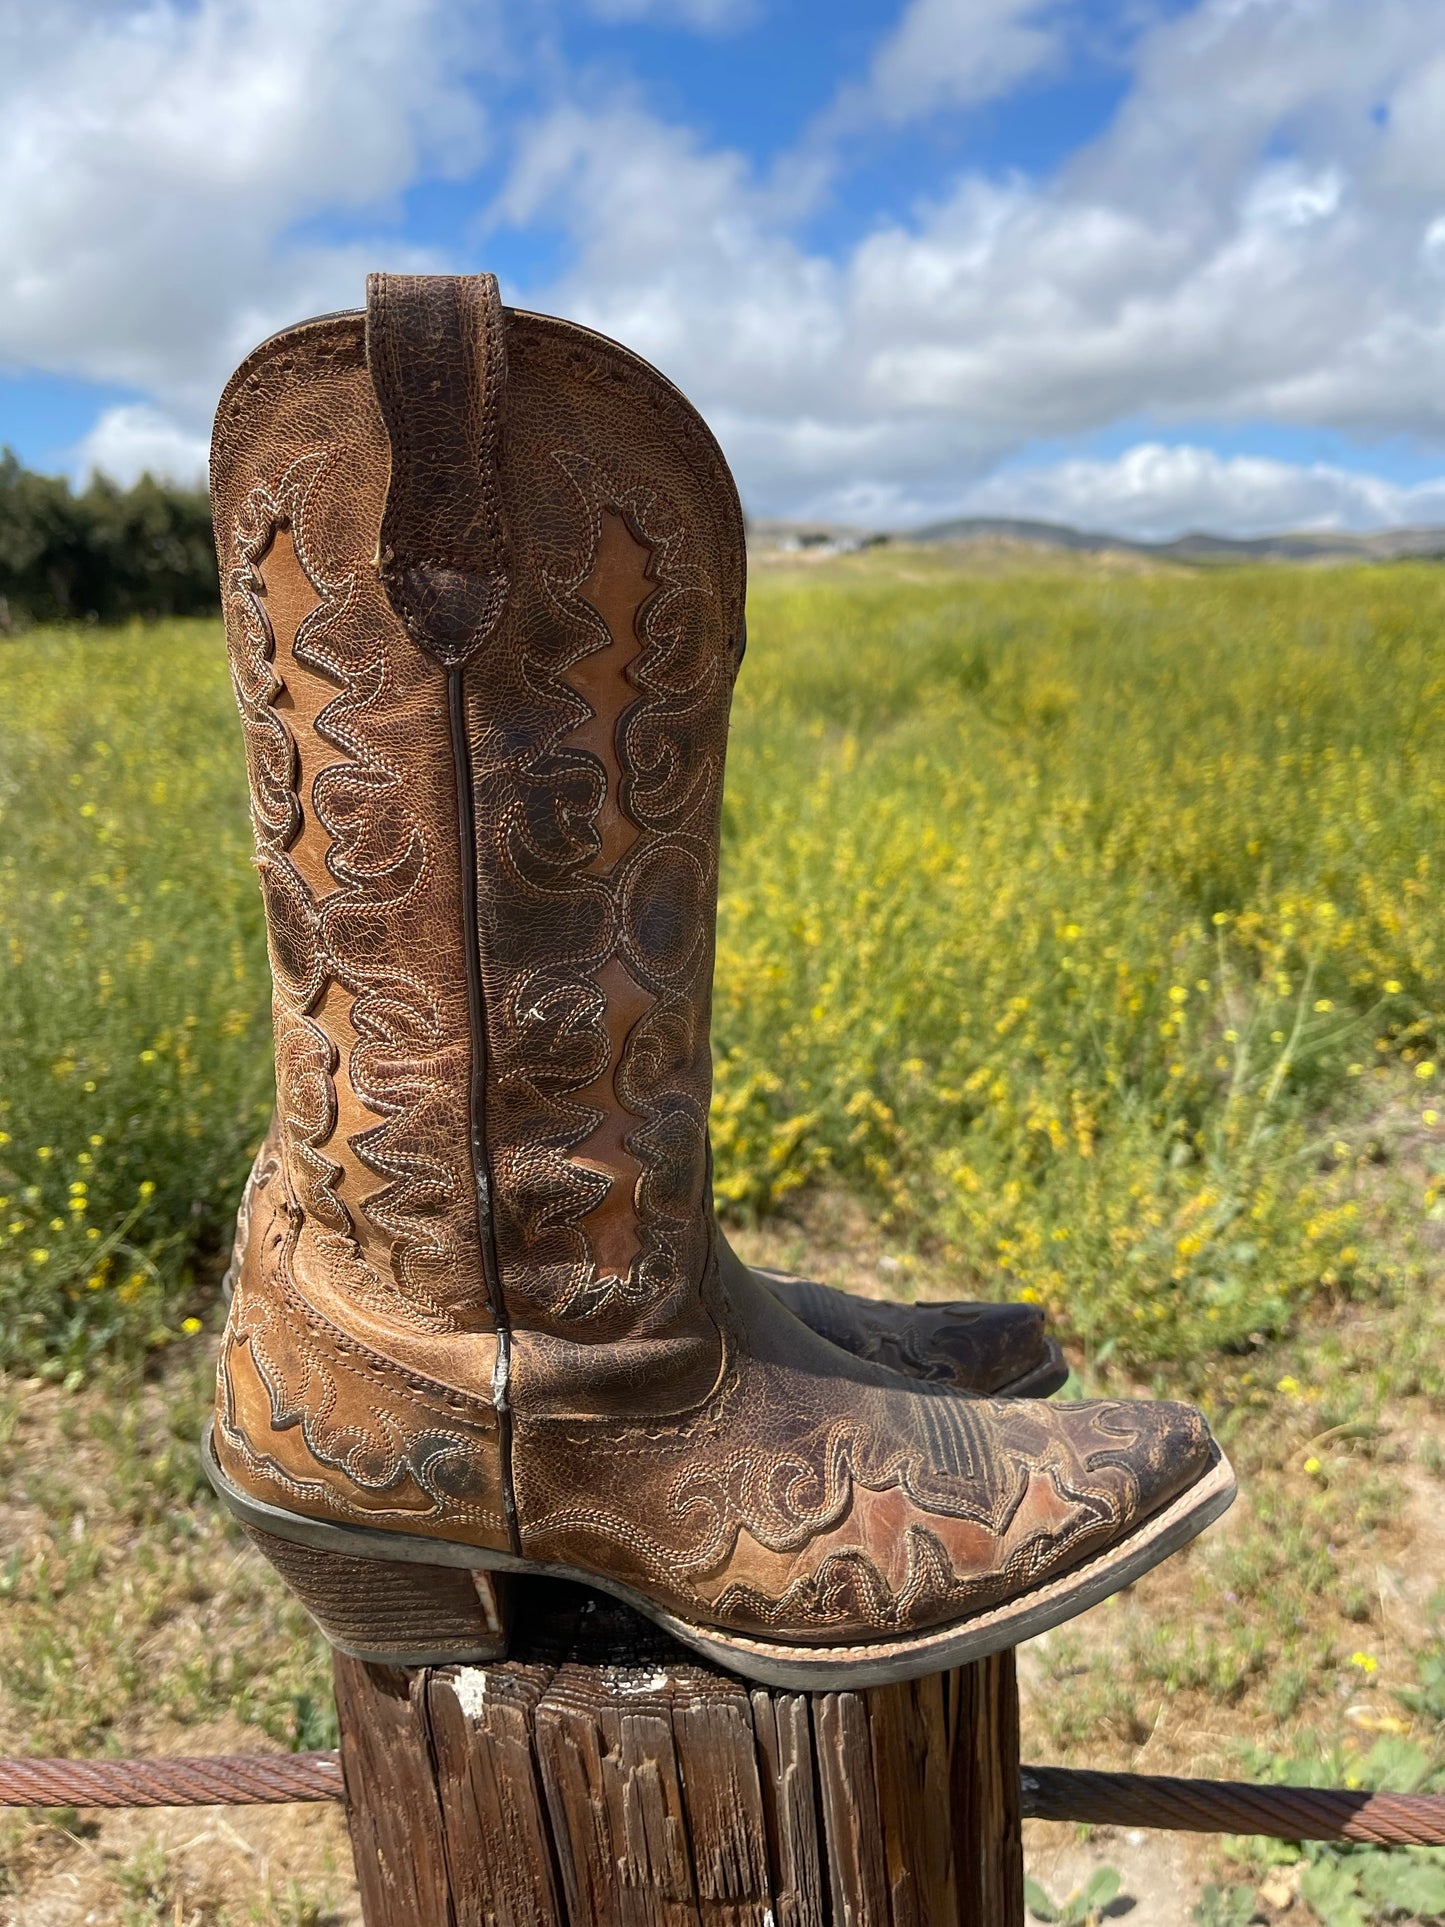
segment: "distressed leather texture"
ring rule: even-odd
[[[495,276],[437,278],[423,307],[408,298],[410,278],[376,274],[368,279],[366,356],[390,445],[390,479],[378,546],[379,572],[394,608],[412,637],[448,665],[463,660],[483,641],[499,617],[507,593],[506,538],[497,464],[506,378],[505,327]]]
[[[389,279],[360,314],[304,324],[258,349],[228,385],[216,422],[213,493],[231,656],[245,732],[276,993],[279,1137],[274,1166],[256,1189],[220,1365],[216,1452],[243,1491],[310,1515],[504,1549],[630,1584],[692,1621],[805,1644],[863,1643],[938,1626],[1008,1601],[1106,1551],[1216,1462],[1204,1420],[1181,1405],[974,1399],[830,1345],[753,1277],[720,1240],[710,1207],[708,1031],[720,813],[730,694],[743,649],[744,546],[737,496],[712,436],[676,390],[625,350],[564,322],[502,309],[483,285]],[[429,564],[425,530],[461,528],[459,573],[502,587],[479,597],[415,597],[406,570]]]
[[[798,1319],[838,1348],[908,1376],[981,1394],[997,1392],[1036,1371],[1048,1357],[1044,1314],[1039,1307],[1022,1303],[957,1302],[906,1304],[863,1298],[818,1281],[754,1267],[754,1274]]]
[[[911,1304],[875,1300],[775,1269],[750,1266],[753,1278],[776,1297],[802,1322],[839,1349],[903,1374],[978,1394],[997,1393],[1035,1373],[1050,1359],[1043,1310],[1030,1304],[969,1301]],[[267,1189],[280,1183],[280,1128],[274,1117],[243,1192],[231,1262],[223,1289],[229,1297],[243,1266],[251,1218]]]

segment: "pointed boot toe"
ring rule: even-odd
[[[1131,1484],[1131,1510],[1141,1519],[1152,1515],[1207,1475],[1219,1457],[1219,1450],[1203,1414],[1193,1407],[1176,1401],[1110,1401],[1077,1406],[1078,1411],[1093,1410],[1095,1430],[1104,1440],[1089,1463],[1101,1473],[1113,1466]]]

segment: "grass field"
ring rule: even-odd
[[[1438,1785],[1444,1768],[1445,1352],[1437,1290],[1445,1195],[1445,858],[1445,574],[1430,567],[1122,574],[1087,566],[964,572],[935,558],[888,554],[759,574],[730,753],[715,1026],[718,1193],[747,1250],[879,1291],[1023,1294],[1047,1303],[1085,1387],[1183,1389],[1206,1402],[1243,1474],[1246,1500],[1203,1548],[1034,1650],[1028,1750],[1036,1757]],[[198,1492],[191,1441],[216,1322],[217,1263],[244,1168],[269,1110],[267,982],[237,731],[217,629],[181,622],[117,633],[35,634],[0,646],[0,1368],[0,1751],[312,1743],[324,1724],[325,1656]],[[11,1887],[25,1898],[105,1858],[97,1919],[304,1922],[345,1904],[346,1876],[275,1843],[268,1876],[194,1879],[140,1825],[94,1843],[69,1820],[10,1833]],[[1379,1859],[1272,1858],[1256,1844],[1228,1872],[1259,1893],[1260,1917],[1345,1927],[1402,1916]],[[1434,1919],[1426,1865],[1407,1912]]]
[[[776,573],[759,581],[731,753],[717,986],[715,1138],[720,1200],[732,1216],[758,1218],[809,1186],[844,1188],[908,1243],[926,1242],[995,1285],[1042,1300],[1070,1334],[1133,1360],[1186,1359],[1279,1332],[1311,1296],[1388,1290],[1402,1261],[1398,1220],[1435,1210],[1436,1191],[1391,1188],[1372,1139],[1363,1178],[1349,1124],[1376,1115],[1440,1142],[1436,1061],[1445,1015],[1445,916],[1438,851],[1445,812],[1445,577],[1427,568],[1320,573],[922,575],[876,564],[822,578]],[[0,651],[0,1344],[5,1362],[68,1374],[106,1345],[160,1342],[194,1311],[195,1262],[217,1250],[267,1108],[267,983],[236,729],[217,630],[179,623],[105,635],[35,634]],[[1372,1235],[1381,1188],[1390,1189],[1391,1237]]]

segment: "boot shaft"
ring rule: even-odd
[[[703,1395],[718,1371],[718,1336],[701,1302],[712,1247],[707,1153],[708,1019],[727,705],[742,643],[742,522],[727,468],[700,419],[661,377],[621,349],[571,325],[501,309],[491,282],[372,278],[367,312],[312,321],[265,344],[232,379],[217,415],[212,484],[232,664],[244,725],[274,981],[282,1169],[296,1286],[315,1310],[391,1354],[445,1361],[484,1335],[505,1387],[549,1410],[602,1409],[649,1377],[670,1410]]]

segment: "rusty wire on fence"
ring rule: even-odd
[[[326,1751],[270,1755],[260,1754],[104,1760],[0,1758],[0,1807],[132,1808],[166,1806],[242,1805],[341,1800],[343,1791],[338,1752]]]
[[[1321,1840],[1392,1846],[1445,1846],[1445,1796],[1279,1786],[1026,1766],[1021,1770],[1023,1815],[1032,1818],[1184,1831],[1260,1835],[1289,1840]]]
[[[1023,1817],[1094,1824],[1399,1846],[1445,1846],[1445,1796],[1291,1787],[1026,1766],[1021,1771]],[[0,1759],[0,1807],[124,1808],[338,1801],[344,1796],[338,1752],[119,1760]]]

